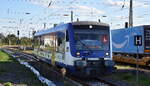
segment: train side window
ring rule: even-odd
[[[66,30],[66,42],[70,41],[69,40],[68,30]]]

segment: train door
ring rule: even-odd
[[[66,39],[65,35],[66,37],[65,31],[64,29],[64,31],[60,31],[56,32],[57,37],[56,40],[57,38],[56,52],[57,52],[56,56],[56,60],[61,63],[64,63],[65,57],[65,45]]]

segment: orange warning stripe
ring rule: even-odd
[[[150,50],[144,50],[144,52],[150,52]]]

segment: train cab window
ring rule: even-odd
[[[74,26],[74,32],[75,46],[77,50],[109,50],[109,37],[108,39],[109,35],[109,27],[98,26],[94,25],[96,26],[92,25],[94,26],[90,27],[87,25],[80,26],[78,25],[79,26]]]

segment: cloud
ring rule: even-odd
[[[89,15],[92,11],[94,14],[100,15],[105,13],[104,12],[96,8],[92,7],[85,6],[81,5],[78,5],[74,7],[74,11],[80,13],[89,13]]]
[[[78,5],[80,4],[76,5],[78,4],[74,5],[75,4],[66,5],[67,1],[63,2],[65,1],[63,0],[61,2],[58,0],[36,0],[33,2],[30,3],[33,4],[41,6],[46,7],[47,7],[51,10],[53,10],[57,11],[57,10],[62,12],[63,11],[72,11],[70,10],[80,13],[91,13],[89,12],[93,11],[93,13],[99,14],[103,14],[104,12],[98,9],[93,7],[89,7],[84,5]],[[70,2],[70,3],[74,1],[69,2],[71,1],[69,0],[68,3]],[[51,2],[51,4],[49,7],[49,3]]]
[[[38,5],[46,7],[48,7],[50,2],[52,1],[52,2],[51,6],[55,0],[36,0],[33,2],[29,2],[32,4]]]
[[[96,8],[92,7],[89,7],[84,5],[80,5],[68,6],[60,6],[54,5],[55,6],[51,6],[49,9],[51,10],[51,13],[47,16],[52,17],[53,16],[54,18],[54,16],[58,17],[61,16],[59,17],[64,16],[70,16],[70,12],[73,11],[75,17],[76,16],[80,16],[85,17],[83,16],[89,17],[89,15],[95,15],[93,16],[104,15],[105,13],[105,12]],[[53,9],[53,13],[52,11]]]
[[[133,6],[136,7],[141,7],[145,8],[150,6],[150,5],[149,5],[145,2],[141,2],[135,1],[134,3],[133,1]]]
[[[114,18],[122,20],[127,19],[129,18],[126,16],[115,16]]]
[[[118,6],[123,5],[123,1],[117,1],[107,0],[103,3],[110,6]]]
[[[129,1],[124,1],[126,2],[122,1],[117,1],[111,0],[107,0],[103,3],[106,5],[113,6],[117,6],[122,7],[122,5],[124,5],[125,2],[125,7],[129,7]],[[147,2],[133,1],[133,7],[143,7],[144,8],[149,7],[149,3],[148,5]]]

